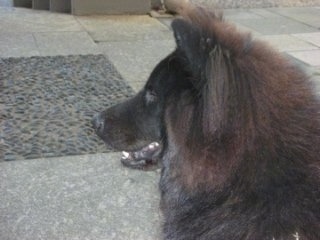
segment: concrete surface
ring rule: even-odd
[[[175,43],[173,39],[169,39],[167,40],[153,40],[151,45],[149,41],[146,40],[132,41],[102,42],[98,44],[100,49],[112,59],[113,63],[117,66],[117,70],[121,72],[122,77],[131,83],[131,85],[135,91],[139,91],[143,86],[149,76],[151,69],[163,58],[167,55],[169,51],[174,50],[175,46]],[[123,59],[128,59],[124,62]]]
[[[172,34],[166,26],[164,26],[158,21],[146,15],[130,16],[128,19],[128,16],[116,16],[81,16],[76,18],[81,25],[92,37],[94,41],[99,42],[111,42],[126,41],[149,40],[156,40],[171,39]]]
[[[49,32],[35,33],[34,36],[40,55],[44,56],[59,55],[71,55],[75,52],[82,54],[97,54],[101,53],[101,52],[88,33],[84,31],[78,32]]]
[[[158,205],[159,199],[157,190],[158,172],[147,172],[131,171],[121,166],[118,160],[120,156],[116,154],[101,154],[60,158],[40,159],[28,161],[16,161],[2,163],[0,167],[0,240],[7,240],[67,239],[117,240],[140,239],[158,239],[159,231],[159,209]]]
[[[22,161],[0,163],[0,240],[43,239],[129,239],[158,239],[161,220],[158,205],[157,181],[159,176],[157,172],[143,172],[126,169],[121,166],[119,161],[120,155],[115,153]],[[137,90],[143,85],[154,65],[175,47],[168,25],[172,19],[161,20],[144,16],[96,16],[78,17],[70,15],[7,7],[0,7],[0,57],[12,57],[46,55],[93,54],[102,53],[108,56],[123,77]],[[226,10],[226,18],[234,21],[238,28],[247,31],[253,31],[254,38],[262,38],[305,67],[313,78],[320,94],[320,4],[319,7],[295,8],[241,9]]]

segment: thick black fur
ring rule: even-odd
[[[158,64],[152,73],[145,86],[135,97],[104,111],[94,120],[98,135],[118,150],[136,150],[153,141],[163,141],[161,179],[159,184],[161,193],[161,207],[164,217],[163,238],[169,240],[296,240],[320,240],[320,101],[313,92],[311,83],[303,72],[278,53],[262,42],[251,39],[249,34],[240,33],[230,24],[224,21],[214,12],[187,5],[181,13],[182,18],[173,21],[172,26],[177,44],[176,50]]]

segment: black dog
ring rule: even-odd
[[[172,26],[177,45],[177,49],[156,66],[145,86],[136,96],[99,114],[93,121],[98,135],[106,142],[115,148],[128,151],[136,151],[151,142],[161,142],[161,153],[162,167],[160,184],[161,196],[161,207],[164,217],[163,238],[174,240],[306,240],[320,240],[320,102],[312,91],[312,86],[305,74],[278,53],[260,41],[252,40],[249,34],[239,33],[233,25],[227,23],[215,13],[197,7],[187,6],[180,13],[182,18],[173,21]],[[132,161],[132,166],[147,164],[132,153],[125,153],[125,159]],[[156,147],[159,152],[158,145],[143,150]]]

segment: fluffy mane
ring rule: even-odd
[[[179,145],[187,147],[182,150],[184,156],[189,155],[190,164],[187,176],[190,182],[196,185],[198,181],[194,179],[205,179],[206,185],[211,178],[214,187],[218,181],[213,175],[221,173],[225,174],[223,182],[228,178],[245,176],[246,180],[258,183],[260,178],[265,182],[267,188],[271,182],[282,184],[308,177],[306,168],[319,164],[320,148],[320,128],[319,101],[313,91],[311,82],[303,71],[265,43],[251,38],[249,33],[241,33],[231,24],[224,21],[222,15],[189,5],[180,11],[182,18],[174,21],[172,25],[176,38],[178,49],[183,55],[192,73],[192,82],[197,90],[197,101],[191,118],[188,135],[178,138],[187,140]],[[195,171],[197,165],[203,166],[202,171]],[[230,172],[235,166],[239,170]],[[237,171],[242,174],[237,176]],[[208,177],[202,178],[199,175]]]

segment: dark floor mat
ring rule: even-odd
[[[40,158],[93,153],[110,151],[94,133],[90,122],[93,115],[97,112],[133,94],[133,90],[129,87],[106,57],[102,55],[81,55],[75,56],[38,57],[0,59],[0,161]]]

